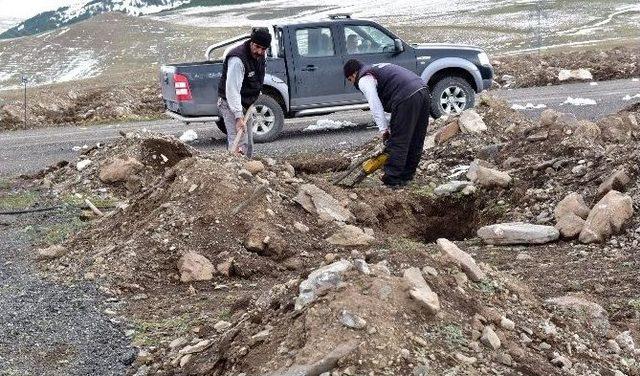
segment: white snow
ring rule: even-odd
[[[82,171],[83,170],[91,164],[93,162],[89,159],[85,159],[78,162],[77,161],[76,167],[78,171]]]
[[[586,98],[575,98],[569,97],[560,105],[567,105],[582,106],[595,105],[597,104],[595,100]]]
[[[527,103],[526,105],[515,104],[511,106],[512,109],[517,110],[527,110],[538,109],[542,109],[548,107],[544,104],[539,104],[535,105],[531,103]]]
[[[10,79],[13,75],[12,74],[8,72],[4,72],[0,71],[0,82],[2,81],[6,81]]]
[[[598,83],[596,82],[590,82],[590,86],[598,86]]]
[[[353,127],[357,125],[353,122],[347,121],[339,121],[327,119],[320,119],[314,124],[310,125],[303,130],[306,131],[314,131],[330,129],[339,129],[347,127]]]
[[[639,78],[632,78],[632,82],[639,82],[640,80]]]
[[[640,93],[638,94],[636,94],[632,96],[630,95],[626,95],[623,99],[623,100],[628,101],[633,100],[631,99],[639,98],[640,100]]]
[[[186,131],[179,137],[180,141],[185,142],[192,142],[198,139],[198,135],[194,130],[190,129]]]

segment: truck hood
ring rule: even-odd
[[[458,44],[438,43],[413,43],[410,45],[418,51],[439,50],[464,50],[472,52],[477,52],[479,53],[484,51],[480,48],[475,46]]]

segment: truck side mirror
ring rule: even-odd
[[[398,54],[404,52],[404,45],[401,39],[394,39],[394,52]]]

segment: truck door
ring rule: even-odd
[[[418,69],[414,49],[405,44],[404,52],[396,53],[395,50],[394,41],[395,37],[387,31],[372,24],[345,24],[342,29],[341,37],[344,48],[344,55],[343,62],[354,58],[360,60],[364,65],[379,63],[392,63],[406,68],[414,72]],[[356,100],[361,97],[364,102],[362,94],[351,84],[345,81],[345,91],[348,95],[348,100]]]
[[[293,80],[290,76],[291,107],[293,110],[334,105],[344,100],[344,81],[342,77],[342,56],[336,52],[336,27],[302,25],[298,27],[292,27],[288,30],[291,43],[291,54],[293,62]]]

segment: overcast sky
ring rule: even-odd
[[[0,19],[15,19],[24,20],[36,15],[39,13],[50,10],[54,10],[67,5],[78,3],[88,2],[89,0],[84,1],[82,0],[0,0]]]

